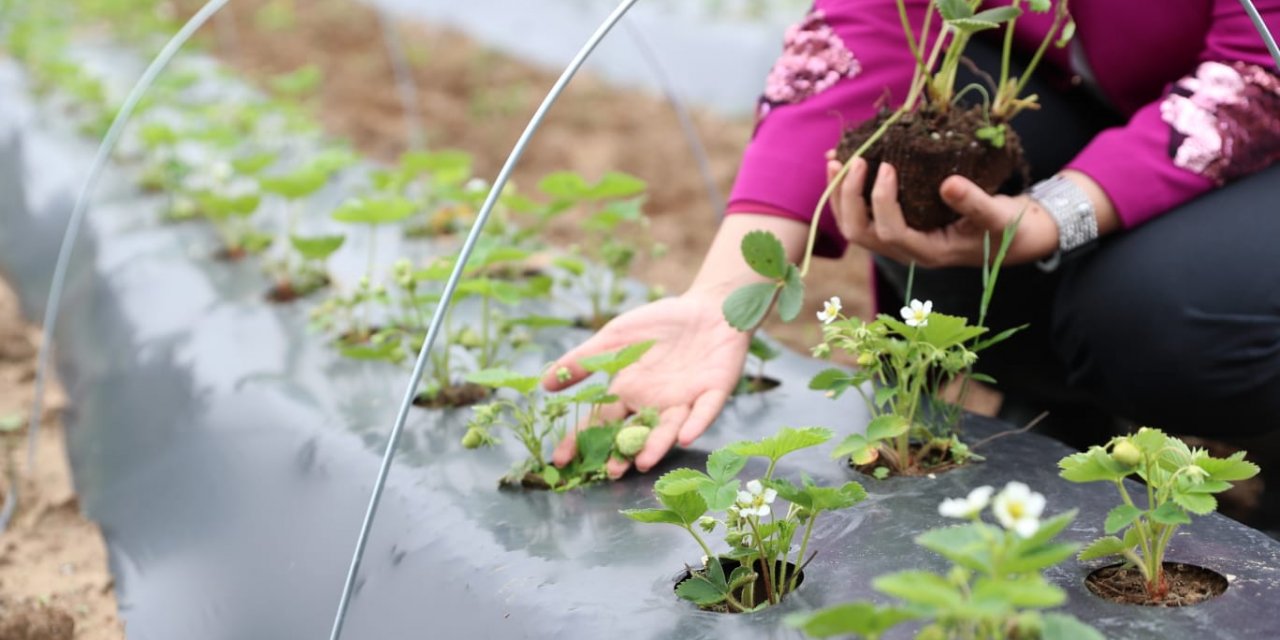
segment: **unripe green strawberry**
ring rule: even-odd
[[[484,433],[479,429],[471,428],[466,432],[461,442],[465,449],[476,449],[482,446],[485,441]]]
[[[627,458],[631,458],[638,454],[643,448],[651,431],[648,426],[629,426],[621,429],[615,438],[615,447],[618,453]]]
[[[1111,456],[1115,461],[1128,467],[1132,467],[1137,465],[1141,458],[1141,452],[1128,438],[1117,441],[1113,446]]]

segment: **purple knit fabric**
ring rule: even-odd
[[[1275,110],[1280,101],[1273,62],[1238,0],[1071,0],[1071,13],[1077,24],[1076,37],[1102,93],[1130,119],[1126,125],[1101,132],[1067,165],[1094,178],[1112,200],[1124,226],[1132,228],[1230,179],[1256,171],[1280,158],[1280,119]],[[812,12],[786,34],[784,53],[770,76],[759,106],[756,132],[745,153],[730,200],[728,213],[759,212],[760,205],[807,223],[825,184],[825,152],[837,143],[842,128],[870,119],[881,106],[896,107],[906,95],[914,63],[907,48],[895,0],[817,0]],[[1051,15],[1026,13],[1017,23],[1015,46],[1024,51],[1033,49],[1047,30]],[[819,255],[839,255],[846,248],[828,209],[820,223]],[[1066,78],[1073,74],[1066,50],[1051,48],[1040,70]],[[1271,31],[1280,33],[1280,0],[1255,1]],[[908,16],[915,30],[921,25],[927,0],[907,0]],[[1234,95],[1219,95],[1228,86],[1239,89]],[[985,7],[1004,5],[1008,2],[984,2]]]

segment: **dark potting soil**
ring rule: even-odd
[[[980,106],[966,109],[953,108],[942,114],[926,111],[906,114],[888,130],[863,156],[868,162],[868,178],[864,186],[864,197],[869,198],[880,163],[887,162],[897,170],[899,185],[899,199],[907,225],[920,230],[931,230],[948,225],[959,217],[941,199],[938,188],[946,177],[957,174],[967,177],[989,193],[994,193],[1017,173],[1025,184],[1030,172],[1024,160],[1020,140],[1012,129],[1005,127],[1004,147],[996,148],[976,137],[975,131],[988,125]],[[837,148],[837,159],[845,162],[881,125],[891,114],[882,111],[876,118],[844,132]]]
[[[1145,579],[1136,567],[1126,567],[1122,564],[1112,565],[1095,570],[1086,577],[1086,587],[1095,595],[1117,603],[1159,607],[1178,607],[1194,605],[1221,595],[1228,587],[1228,580],[1216,571],[1193,565],[1166,561],[1163,565],[1169,592],[1160,598],[1152,598],[1147,592]]]
[[[241,247],[233,248],[221,247],[213,255],[214,259],[225,262],[236,262],[248,256],[248,251]]]
[[[906,465],[899,465],[887,460],[885,456],[894,454],[880,451],[881,458],[867,464],[854,464],[851,460],[845,459],[848,466],[858,472],[874,478],[876,469],[882,467],[889,469],[888,477],[902,476],[907,477],[921,477],[948,472],[964,465],[953,461],[947,454],[933,455],[938,451],[936,447],[931,449],[922,460],[922,453],[926,448],[925,443],[910,443],[909,448],[909,459]]]
[[[471,406],[488,398],[490,394],[490,388],[474,383],[467,382],[448,386],[431,395],[426,392],[419,393],[414,400],[414,406],[431,409],[460,408]]]
[[[767,596],[765,576],[757,565],[757,573],[758,577],[753,588],[754,597],[749,602],[744,599],[745,586],[734,592],[734,597],[749,609],[754,607],[764,602]],[[726,602],[705,607],[699,606],[698,608],[709,612],[733,614],[744,613],[736,610]],[[723,572],[727,578],[741,564],[738,560],[723,558],[719,558]],[[673,588],[677,588],[686,581],[692,579],[695,573],[702,573],[705,569],[693,569],[687,566],[685,571],[680,574]],[[789,583],[798,569],[794,563],[786,562],[785,579]],[[796,583],[797,591],[803,583],[805,578],[803,570],[800,570]],[[785,599],[791,592],[782,593],[780,601]],[[775,575],[782,575],[783,571],[775,571]],[[757,559],[756,564],[761,565]]]
[[[293,281],[286,281],[278,282],[269,289],[266,295],[267,300],[274,303],[289,303],[306,297],[328,286],[331,282],[329,276],[325,276],[321,279],[315,280],[302,287],[295,287]]]

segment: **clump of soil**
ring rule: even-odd
[[[930,230],[943,227],[959,218],[941,198],[938,188],[946,177],[957,174],[967,177],[989,193],[994,193],[1019,171],[1024,182],[1028,181],[1028,169],[1023,156],[1020,140],[1012,129],[1005,127],[1005,142],[999,149],[976,137],[975,131],[988,125],[980,106],[966,109],[953,108],[941,114],[926,111],[904,114],[864,155],[869,169],[863,195],[869,199],[880,162],[888,162],[898,171],[899,199],[907,225],[920,230]],[[837,149],[837,158],[845,162],[891,115],[883,111],[876,118],[845,132]]]
[[[418,394],[414,400],[414,405],[423,408],[433,409],[460,408],[471,406],[488,398],[491,392],[489,388],[475,383],[465,382],[463,383],[453,384],[434,393],[423,392]]]
[[[292,281],[281,281],[276,283],[267,291],[266,298],[271,302],[285,304],[306,297],[330,285],[330,278],[326,275],[304,283],[299,287]]]
[[[237,262],[245,258],[248,254],[247,250],[241,247],[232,248],[222,247],[217,250],[214,254],[214,258],[219,261],[226,262]]]
[[[765,602],[767,597],[765,577],[759,560],[756,560],[756,572],[758,576],[753,586],[751,598],[745,598],[746,586],[742,587],[733,593],[734,597],[742,604],[749,609]],[[797,590],[803,583],[805,578],[803,570],[797,568],[794,563],[785,562],[785,572],[781,570],[781,565],[775,567],[774,575],[780,577],[784,575],[787,583],[791,583],[791,577],[799,570],[799,575],[795,582]],[[719,558],[708,561],[719,561],[726,578],[742,564],[737,559]],[[732,614],[742,613],[726,602],[715,605],[699,608],[705,611]],[[675,589],[686,581],[692,579],[695,573],[700,574],[706,570],[687,568],[676,581]],[[792,592],[785,592],[780,599],[784,600]]]
[[[1194,605],[1222,594],[1228,587],[1228,579],[1216,572],[1199,566],[1165,561],[1163,565],[1168,590],[1162,597],[1154,598],[1147,591],[1145,579],[1137,568],[1120,564],[1103,567],[1092,572],[1086,579],[1086,587],[1095,595],[1116,603],[1161,607],[1178,607]]]
[[[75,629],[74,620],[63,608],[29,602],[23,603],[11,603],[0,601],[0,638],[7,640],[73,640]]]
[[[877,449],[878,458],[866,464],[856,464],[849,460],[849,466],[861,473],[875,477],[877,469],[883,468],[888,470],[886,477],[898,476],[911,477],[919,477],[942,473],[955,469],[963,464],[954,460],[951,454],[948,440],[939,439],[928,443],[913,442],[909,446],[909,457],[905,462],[901,461],[894,450],[890,448]]]
[[[732,395],[748,395],[768,392],[780,386],[783,383],[775,378],[767,376],[753,375],[742,376]]]

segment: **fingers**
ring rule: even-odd
[[[998,206],[994,198],[970,180],[958,175],[953,175],[944,180],[940,188],[940,194],[945,203],[963,217],[962,221],[967,221],[977,229],[995,231],[1002,231],[1011,220],[1007,220],[1002,207]]]
[[[729,397],[728,392],[721,390],[709,390],[698,397],[680,429],[678,436],[678,441],[681,446],[688,446],[705,432],[720,413]]]
[[[866,204],[862,195],[864,188],[868,164],[863,158],[854,158],[848,172],[835,192],[830,204],[838,227],[844,237],[851,240],[856,236],[863,233],[869,221]],[[842,168],[841,164],[833,161],[828,164],[828,182],[832,181]]]
[[[588,416],[582,419],[558,444],[552,455],[552,462],[558,467],[562,467],[570,462],[576,454],[576,436],[577,432],[587,428],[591,428],[594,424],[619,420],[626,417],[627,411],[624,405],[618,401],[600,407],[599,411],[593,416]]]
[[[549,365],[541,381],[544,388],[549,391],[558,391],[574,385],[591,374],[577,364],[580,359],[622,347],[622,342],[614,338],[611,333],[605,329],[597,333],[566,353]],[[561,376],[561,370],[568,371],[567,376]]]
[[[673,406],[661,412],[658,425],[651,431],[643,449],[635,458],[635,465],[638,471],[646,472],[659,462],[670,450],[676,442],[677,435],[690,412],[688,406]]]

